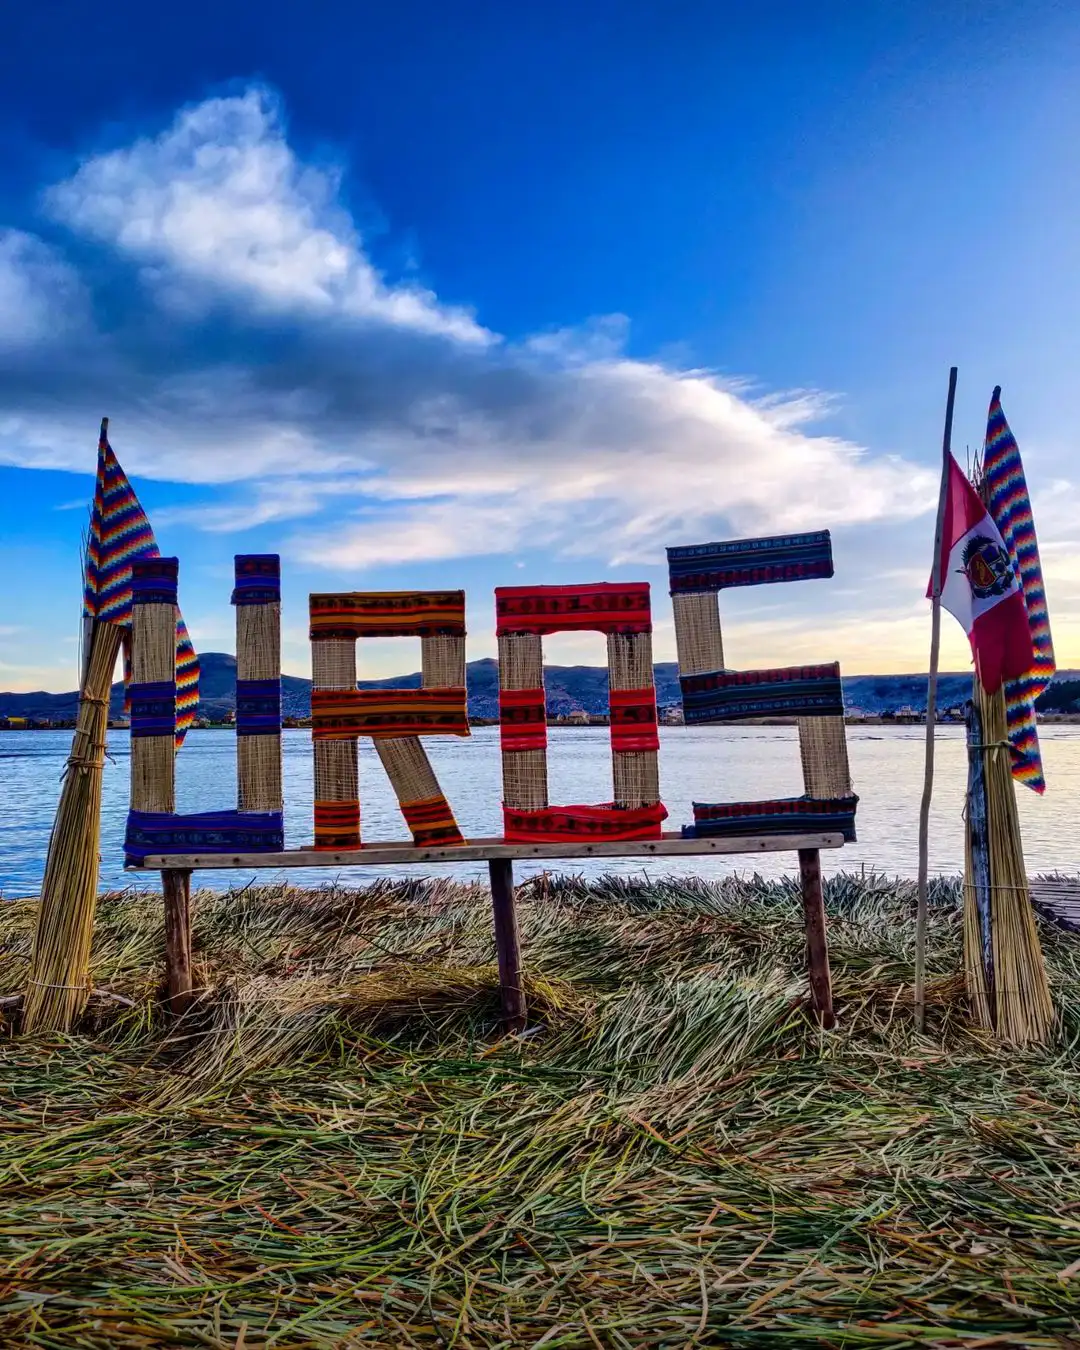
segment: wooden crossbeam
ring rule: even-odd
[[[168,869],[197,870],[357,867],[469,861],[600,858],[721,855],[840,848],[844,842],[840,833],[687,839],[673,833],[654,840],[578,843],[507,843],[497,838],[475,839],[458,846],[420,848],[399,842],[372,843],[356,850],[330,851],[303,849],[274,853],[182,855],[148,856],[143,864],[125,869],[132,872]]]

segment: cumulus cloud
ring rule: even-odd
[[[120,276],[125,266],[140,298],[65,359],[0,368],[0,460],[85,470],[88,429],[108,410],[120,456],[132,474],[217,486],[207,505],[183,510],[196,528],[230,532],[274,521],[295,521],[283,550],[301,561],[337,568],[542,549],[552,554],[621,563],[661,559],[663,543],[704,535],[857,525],[916,515],[933,505],[937,475],[816,431],[830,405],[814,391],[760,394],[744,383],[625,355],[626,320],[608,318],[579,329],[507,341],[433,293],[380,275],[341,199],[339,170],[303,161],[286,139],[280,108],[263,89],[186,108],[163,132],[89,159],[44,195],[49,211],[74,234],[96,242]]]
[[[464,310],[441,305],[432,293],[416,287],[388,285],[368,259],[355,226],[338,203],[339,172],[301,163],[286,141],[278,104],[266,90],[252,89],[241,97],[211,99],[181,112],[170,128],[158,136],[87,160],[70,179],[51,188],[45,198],[55,215],[72,227],[105,241],[148,265],[145,277],[161,286],[166,297],[187,309],[224,291],[268,311],[342,315],[483,343],[489,337]],[[177,287],[177,281],[203,283],[202,294]]]

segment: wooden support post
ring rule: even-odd
[[[520,939],[515,902],[512,860],[505,858],[489,860],[489,869],[493,906],[495,937],[497,950],[504,1030],[508,1032],[519,1032],[525,1029],[527,1012],[522,981]]]
[[[169,1004],[172,1015],[179,1016],[188,1010],[193,1000],[190,905],[190,886],[191,872],[186,870],[165,870],[161,872],[164,898],[166,969]]]
[[[798,850],[805,921],[812,1005],[823,1029],[831,1029],[835,1025],[823,898],[819,849],[813,848]]]

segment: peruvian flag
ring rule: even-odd
[[[1028,673],[1033,664],[1032,640],[1023,591],[997,527],[971,484],[950,453],[943,521],[940,564],[941,604],[958,619],[968,635],[979,680],[988,694],[996,691],[1002,683]],[[927,594],[932,596],[933,580]]]

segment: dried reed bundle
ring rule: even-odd
[[[89,993],[88,974],[98,881],[102,779],[111,684],[123,637],[123,629],[116,624],[95,621],[90,628],[88,656],[73,740],[48,851],[24,1007],[23,1027],[25,1031],[67,1031],[84,1007]]]
[[[659,802],[660,798],[658,756],[655,750],[613,751],[613,801],[619,808],[634,809]],[[609,687],[612,692],[653,688],[652,638],[650,633],[631,634],[608,634],[607,641]]]
[[[520,810],[539,810],[549,806],[546,746],[534,749],[502,751],[503,802],[506,806]],[[541,637],[534,634],[506,634],[498,636],[499,675],[501,689],[509,691],[540,689],[544,686]]]
[[[237,735],[238,806],[241,811],[268,812],[281,811],[283,803],[281,739],[280,734]],[[280,601],[260,604],[241,604],[236,607],[237,680],[280,680]]]
[[[977,907],[976,873],[972,856],[972,824],[969,818],[964,925],[965,969],[975,1017],[1012,1045],[1045,1044],[1054,1024],[1054,1012],[1024,864],[1007,735],[1004,689],[988,695],[976,679],[973,692],[982,738],[980,748],[986,797],[993,974],[992,982],[987,982]]]

